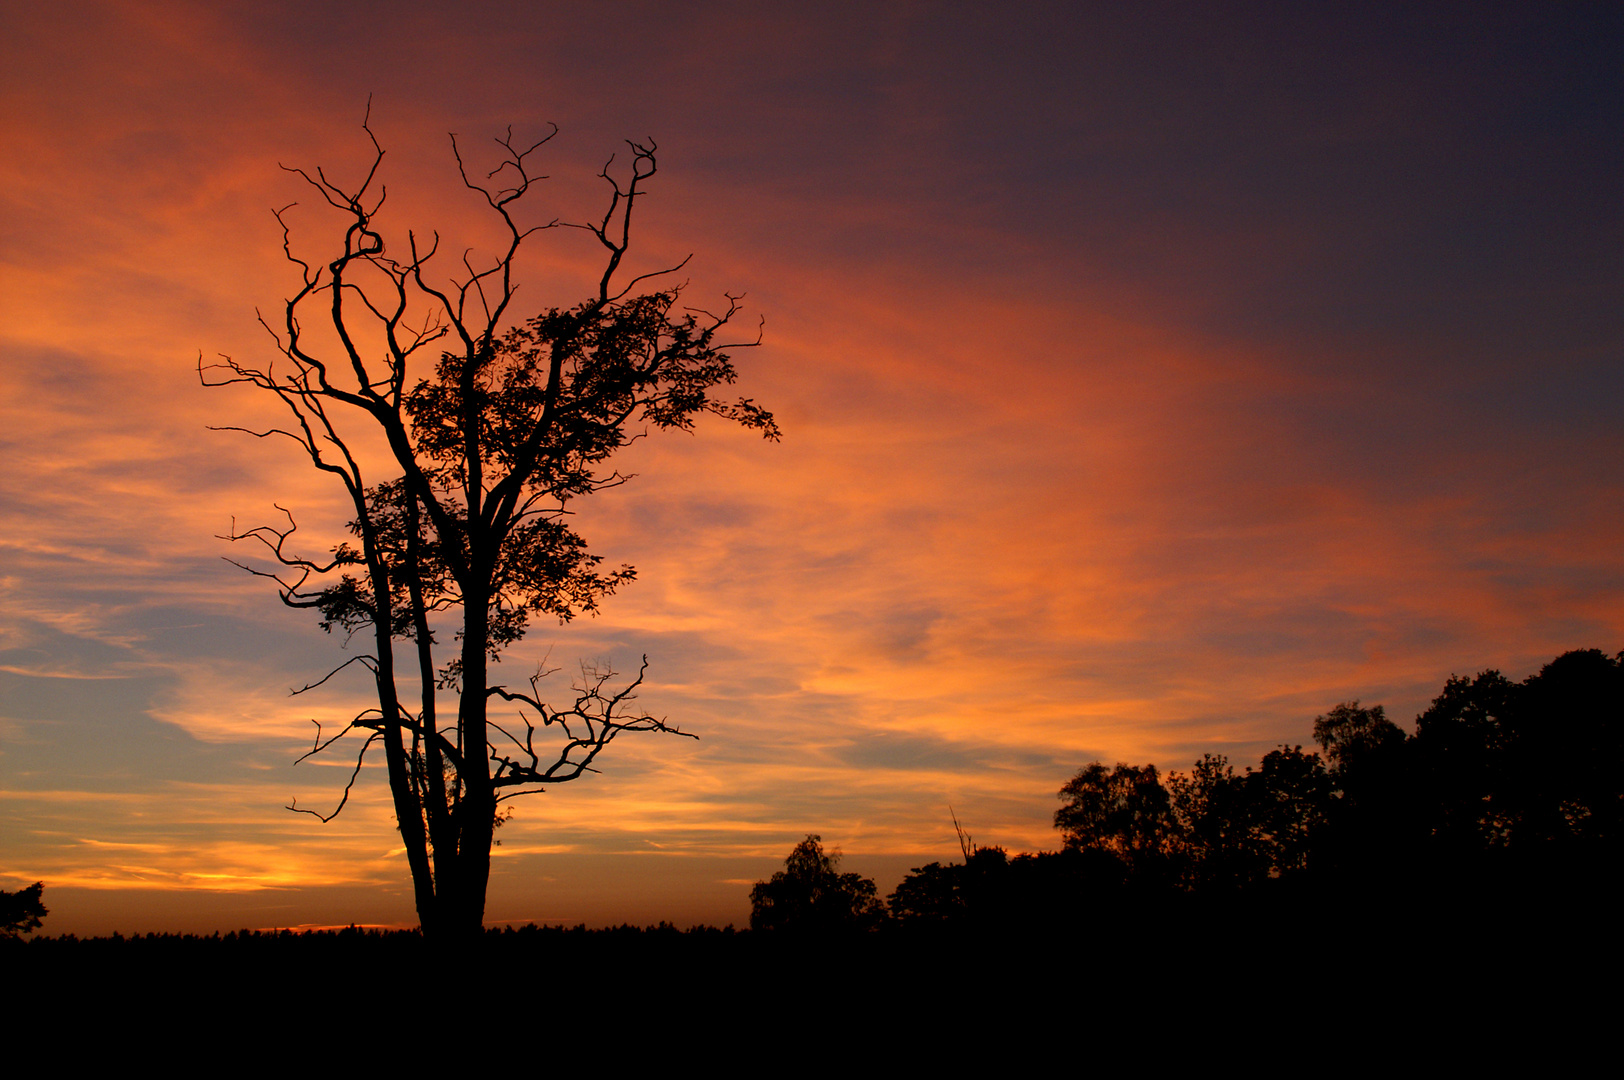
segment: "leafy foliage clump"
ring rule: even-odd
[[[15,939],[21,934],[28,934],[42,925],[42,919],[49,913],[42,901],[43,883],[38,882],[15,892],[0,890],[0,938]]]

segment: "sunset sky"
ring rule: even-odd
[[[386,232],[440,230],[446,251],[489,250],[490,225],[458,180],[446,133],[476,153],[559,126],[526,212],[537,222],[602,214],[604,161],[630,138],[658,141],[660,167],[633,237],[639,271],[692,256],[687,297],[706,307],[740,291],[763,345],[735,352],[741,390],[777,414],[777,445],[718,421],[635,443],[620,466],[638,478],[581,506],[577,527],[609,564],[634,563],[640,578],[590,619],[536,626],[498,672],[519,682],[546,656],[562,691],[579,661],[651,665],[640,704],[701,736],[618,741],[599,775],[517,804],[493,870],[488,922],[746,922],[748,888],[812,831],[888,892],[909,866],[958,856],[949,807],[981,844],[1053,849],[1054,791],[1089,760],[1185,768],[1205,751],[1250,764],[1278,743],[1308,743],[1314,716],[1355,697],[1408,725],[1449,677],[1494,667],[1519,680],[1567,648],[1624,649],[1624,13],[1617,4],[1015,4],[89,3],[9,4],[0,55],[0,411],[0,889],[44,880],[52,934],[416,921],[381,768],[367,768],[345,813],[326,826],[285,806],[332,808],[351,767],[342,756],[294,765],[319,721],[343,723],[368,692],[360,678],[290,698],[345,657],[345,644],[228,562],[220,534],[294,510],[316,550],[341,538],[343,495],[288,449],[209,429],[272,415],[250,389],[201,389],[198,356],[264,363],[274,348],[257,321],[297,287],[270,210],[287,205],[295,248],[327,253],[334,223],[280,163],[357,181],[368,161],[364,113],[385,148]],[[597,281],[590,236],[550,232],[521,261],[520,316],[585,298]]]

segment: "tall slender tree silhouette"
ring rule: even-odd
[[[361,736],[352,787],[367,749],[380,741],[424,933],[438,937],[470,936],[482,925],[493,833],[506,800],[584,775],[611,741],[626,732],[683,732],[631,705],[648,663],[629,682],[617,683],[615,672],[584,667],[569,702],[555,706],[544,700],[540,672],[520,689],[491,682],[489,666],[539,615],[569,620],[634,578],[631,566],[606,571],[568,522],[570,503],[628,479],[608,464],[618,450],[648,429],[691,429],[698,415],[712,413],[776,439],[774,417],[748,399],[722,400],[714,391],[736,377],[727,349],[760,341],[723,342],[722,335],[741,309],[734,295],[716,313],[682,305],[681,285],[644,288],[683,265],[628,276],[625,266],[634,214],[657,167],[656,144],[631,142],[629,162],[604,166],[608,208],[598,220],[524,225],[520,212],[539,179],[532,162],[557,129],[530,145],[499,137],[495,170],[477,178],[453,135],[450,146],[463,182],[491,215],[505,240],[483,263],[464,253],[459,270],[440,278],[432,270],[441,239],[410,233],[387,244],[378,216],[386,197],[378,174],[385,154],[366,121],[372,165],[358,184],[345,186],[321,171],[292,170],[337,213],[332,245],[320,261],[296,254],[286,208],[278,212],[286,256],[301,278],[271,333],[282,359],[260,369],[230,358],[198,368],[205,385],[246,384],[279,398],[291,422],[252,436],[292,440],[318,469],[341,483],[353,508],[352,539],[313,559],[293,551],[294,521],[231,533],[230,540],[258,542],[279,566],[253,572],[273,580],[285,605],[319,612],[324,629],[365,634],[372,651],[350,661],[370,670],[378,701],[329,738],[318,732],[313,754],[350,734]],[[579,229],[604,253],[594,290],[581,302],[514,319],[516,259],[538,232]],[[519,706],[523,727],[501,728],[489,713],[493,698]],[[443,710],[439,692],[455,695],[455,710]]]

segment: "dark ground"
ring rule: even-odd
[[[1537,1059],[1548,1068],[1610,1038],[1618,1017],[1621,934],[1614,913],[1595,908],[1408,913],[1396,910],[1116,912],[1113,922],[1061,929],[1009,926],[802,937],[706,928],[523,928],[490,930],[477,948],[437,950],[413,931],[239,932],[205,937],[166,935],[85,939],[40,937],[0,947],[11,1027],[58,1041],[95,1031],[94,1055],[119,1041],[160,1042],[184,1058],[244,1052],[293,1066],[320,1045],[345,1057],[362,1052],[356,1032],[374,1032],[401,1062],[440,1060],[450,1042],[472,1033],[489,1056],[533,1061],[627,1056],[703,1061],[717,1054],[838,1055],[866,1046],[873,1061],[959,1063],[1017,1055],[1037,1071],[1058,1047],[1069,1071],[1108,1060],[1216,1055],[1215,1060],[1320,1068],[1339,1062],[1449,1064]]]

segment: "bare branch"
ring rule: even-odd
[[[316,726],[317,731],[313,743],[312,749],[296,759],[294,764],[300,763],[306,759],[324,750],[357,726],[353,721],[345,726],[338,734],[323,741],[322,735],[323,728],[319,720],[311,719],[311,723]]]
[[[376,658],[369,655],[362,654],[353,657],[331,670],[319,680],[290,691],[290,696],[297,696],[321,686],[353,663],[360,663],[376,676],[378,672]]]
[[[961,850],[967,866],[977,850],[972,837],[964,830],[951,806],[949,806],[950,813]]]
[[[357,756],[355,767],[345,787],[340,801],[331,814],[323,815],[318,812],[297,807],[295,797],[286,809],[316,817],[325,824],[336,818],[346,805],[354,784],[362,767],[366,751],[382,733],[374,732],[363,745]]]
[[[645,676],[649,660],[644,655],[638,676],[617,692],[605,694],[604,689],[616,676],[612,669],[582,668],[582,680],[575,685],[576,702],[566,710],[553,710],[540,702],[539,691],[528,695],[494,687],[492,692],[504,699],[530,705],[538,714],[544,727],[558,723],[567,739],[546,768],[542,767],[541,756],[534,746],[537,725],[526,720],[526,738],[522,741],[504,729],[498,728],[523,754],[518,758],[501,755],[492,750],[491,759],[497,768],[492,782],[502,788],[567,782],[587,772],[596,772],[591,763],[620,733],[650,731],[699,738],[647,713],[624,713],[624,705],[633,699]],[[531,679],[533,691],[542,674]]]

